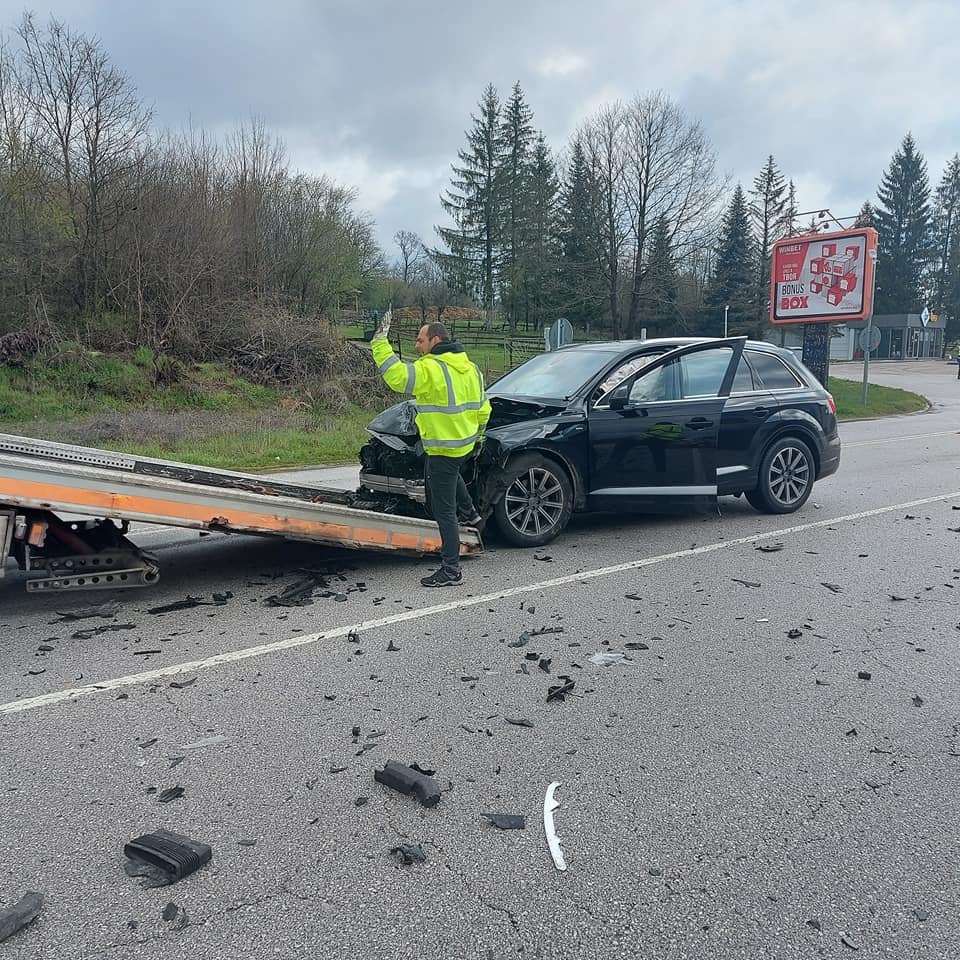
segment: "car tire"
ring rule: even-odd
[[[568,524],[573,508],[573,489],[566,471],[554,461],[536,454],[524,454],[507,464],[503,480],[505,487],[504,493],[494,505],[494,516],[501,535],[512,545],[523,547],[538,547],[550,542],[557,537]]]
[[[785,514],[794,512],[804,505],[811,494],[815,478],[816,468],[814,457],[807,443],[797,437],[789,436],[777,440],[768,447],[762,458],[758,475],[759,481],[757,488],[745,492],[748,502],[760,512],[774,514]]]

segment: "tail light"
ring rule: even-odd
[[[828,404],[831,411],[835,416],[837,412],[837,407],[834,399],[832,395],[828,393],[827,396]]]

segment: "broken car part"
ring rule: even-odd
[[[485,812],[480,815],[485,817],[492,825],[502,830],[521,830],[525,829],[525,817],[521,815]]]
[[[434,779],[408,766],[392,761],[388,761],[383,770],[374,770],[374,779],[378,782],[405,795],[414,795],[424,807],[435,807],[440,800],[440,788]]]
[[[140,836],[124,845],[124,855],[132,862],[126,866],[128,875],[147,877],[147,882],[143,886],[156,886],[173,884],[193,873],[212,859],[212,848],[208,845],[164,829]]]
[[[555,829],[553,812],[561,806],[555,798],[555,791],[560,786],[560,782],[552,782],[548,787],[545,795],[543,811],[544,821],[544,829],[548,845],[554,864],[559,871],[566,871],[566,865],[563,853]]]
[[[32,891],[28,891],[17,903],[0,910],[0,942],[2,942],[32,922],[40,913],[44,903],[44,894]]]
[[[419,842],[415,844],[403,845],[390,848],[390,853],[403,865],[426,862],[427,858],[422,846]]]

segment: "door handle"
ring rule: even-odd
[[[686,423],[688,427],[693,430],[705,429],[713,426],[713,421],[702,417],[694,417]]]
[[[753,409],[753,413],[755,417],[761,418],[765,418],[770,415],[770,411],[768,407],[760,406]]]

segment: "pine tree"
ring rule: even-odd
[[[515,82],[510,98],[504,105],[499,132],[499,149],[501,160],[498,181],[502,215],[501,299],[506,310],[511,330],[515,329],[525,299],[523,251],[524,238],[530,213],[530,157],[534,134],[532,123],[532,112],[526,102],[520,84]]]
[[[492,329],[494,304],[499,263],[500,226],[499,177],[502,164],[500,129],[501,110],[497,90],[490,83],[485,90],[479,103],[479,115],[472,115],[473,126],[467,133],[467,147],[458,151],[459,165],[454,165],[451,187],[441,199],[442,207],[457,225],[453,228],[436,228],[448,252],[436,251],[434,257],[451,286],[480,300],[485,310],[487,328]]]
[[[788,184],[787,195],[783,212],[778,225],[778,233],[780,237],[786,237],[793,236],[798,230],[797,220],[799,212],[796,196],[795,182],[791,179]]]
[[[876,211],[873,205],[869,201],[865,201],[858,214],[855,222],[855,226],[860,227],[876,227]]]
[[[707,305],[717,312],[729,306],[728,334],[758,336],[755,305],[755,242],[751,232],[748,207],[742,187],[739,182],[722,221],[714,269],[707,291]]]
[[[560,197],[559,222],[560,267],[558,281],[557,302],[558,310],[573,323],[586,329],[601,319],[605,307],[606,285],[598,254],[598,243],[594,188],[582,140],[576,137],[572,142],[569,160]]]
[[[960,155],[955,155],[948,163],[935,196],[934,231],[936,253],[933,282],[935,309],[947,317],[946,331],[947,338],[960,327]]]
[[[754,180],[754,187],[750,192],[753,199],[748,208],[757,239],[756,290],[754,296],[756,307],[756,322],[758,330],[764,326],[769,312],[770,256],[772,245],[781,236],[782,222],[787,205],[785,181],[771,154],[764,167]]]
[[[876,305],[876,313],[894,313],[917,312],[922,306],[921,280],[924,267],[930,255],[931,233],[930,193],[925,160],[917,149],[912,135],[907,133],[883,177],[877,194],[880,204],[876,211],[876,221],[879,234]]]
[[[532,322],[536,330],[542,325],[556,296],[556,273],[559,256],[557,240],[557,229],[559,185],[553,158],[542,131],[538,136],[532,151],[529,167],[529,184],[527,218],[524,227],[520,257],[523,268],[525,301],[524,306],[524,318],[526,327]]]
[[[677,315],[680,280],[678,268],[673,250],[671,226],[665,215],[660,215],[655,222],[650,239],[650,249],[642,291],[641,325],[647,329],[649,335],[664,335],[674,332]]]

